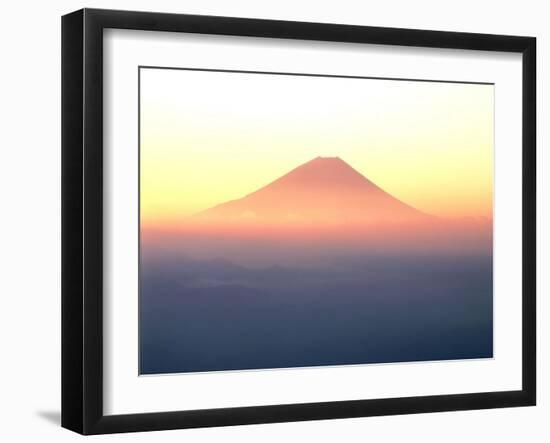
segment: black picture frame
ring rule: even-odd
[[[64,16],[62,20],[62,426],[82,434],[95,434],[309,420],[536,405],[536,72],[536,38],[526,37],[385,28],[207,16],[83,9]],[[461,394],[278,405],[117,415],[103,415],[103,345],[102,341],[103,313],[102,284],[103,270],[103,110],[103,30],[108,28],[310,40],[509,52],[522,54],[523,75],[522,120],[523,179],[522,336],[522,389],[515,391],[467,393]]]

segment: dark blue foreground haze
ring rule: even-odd
[[[273,368],[457,359],[486,358],[493,356],[492,277],[492,259],[488,257],[470,257],[358,258],[337,258],[325,266],[305,269],[275,266],[259,269],[243,267],[224,260],[197,261],[170,258],[142,261],[140,277],[140,372],[146,374]]]

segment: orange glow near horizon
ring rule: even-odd
[[[487,85],[272,75],[152,69],[141,69],[140,160],[141,225],[145,229],[173,229],[187,217],[229,201],[241,198],[267,185],[297,167],[319,156],[338,157],[392,196],[424,213],[446,218],[479,217],[491,219],[493,191],[493,86]]]

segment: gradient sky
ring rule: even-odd
[[[242,197],[317,156],[338,156],[389,193],[427,213],[444,216],[492,216],[493,154],[493,115],[494,89],[492,85],[480,85],[362,79],[353,79],[155,69],[147,68],[140,72],[141,101],[140,105],[141,145],[141,217],[144,224],[170,223],[220,203]]]

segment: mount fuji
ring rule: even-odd
[[[432,217],[399,200],[382,189],[338,157],[318,157],[299,166],[267,185],[239,199],[226,202],[201,212],[194,218],[214,222],[251,222],[285,224],[313,222],[317,224],[380,222],[402,223],[428,219]]]

